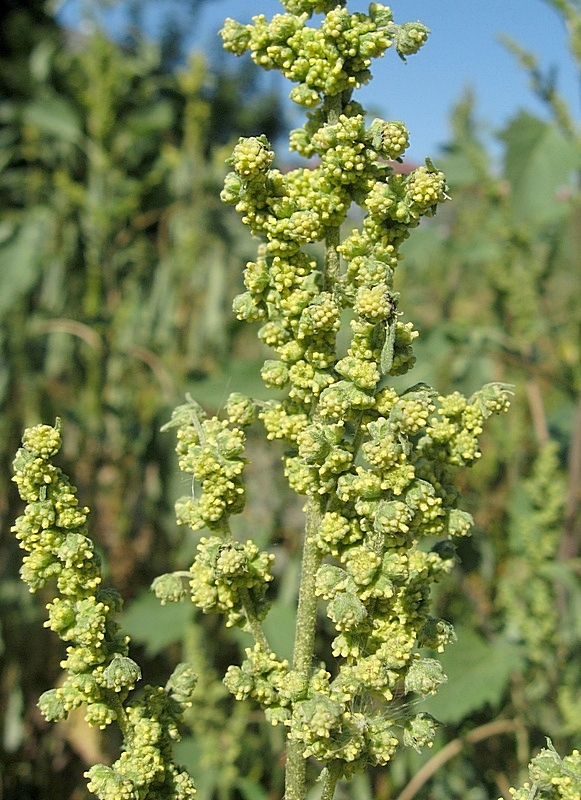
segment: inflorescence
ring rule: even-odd
[[[195,789],[190,776],[173,763],[172,743],[180,738],[178,727],[184,711],[190,704],[196,678],[188,664],[179,664],[165,687],[144,686],[138,699],[128,701],[130,692],[141,678],[140,668],[128,654],[128,637],[124,636],[114,618],[121,608],[121,598],[115,590],[102,587],[100,561],[87,530],[88,507],[79,507],[75,488],[52,460],[62,447],[59,421],[55,426],[39,425],[26,430],[14,463],[14,478],[26,507],[12,529],[26,553],[20,575],[34,593],[55,579],[59,595],[47,605],[49,617],[45,624],[67,643],[66,657],[60,664],[68,675],[58,688],[49,690],[40,697],[39,706],[46,719],[53,721],[65,719],[71,710],[85,705],[85,718],[89,725],[104,728],[116,721],[123,734],[123,752],[112,766],[94,765],[87,773],[89,790],[103,800],[187,800],[195,795]]]
[[[286,12],[268,22],[262,14],[246,25],[227,19],[222,34],[226,49],[238,55],[248,52],[260,67],[279,70],[295,84],[290,98],[310,109],[305,126],[290,133],[290,148],[312,163],[283,173],[274,166],[275,153],[265,135],[240,139],[234,149],[221,199],[235,207],[252,234],[260,240],[256,259],[246,264],[244,293],[233,300],[237,319],[260,323],[259,338],[273,351],[261,370],[265,386],[285,393],[283,399],[259,403],[239,394],[230,396],[224,419],[208,418],[193,400],[176,410],[170,426],[177,427],[181,469],[193,476],[193,490],[177,504],[178,520],[196,530],[207,528],[213,535],[200,539],[198,556],[187,575],[190,597],[202,610],[223,612],[228,621],[256,634],[242,665],[229,667],[224,682],[238,699],[254,698],[274,725],[285,724],[290,740],[299,743],[304,757],[313,756],[347,776],[367,765],[386,764],[400,742],[417,748],[431,743],[436,726],[429,714],[407,711],[409,698],[434,694],[445,678],[438,660],[420,655],[419,647],[439,652],[455,638],[451,624],[429,616],[429,586],[450,570],[454,562],[453,540],[470,533],[471,515],[457,507],[458,495],[453,483],[455,469],[478,460],[483,420],[508,408],[508,387],[491,383],[468,399],[456,392],[446,397],[420,383],[397,392],[389,378],[405,375],[414,365],[413,343],[418,333],[402,319],[394,279],[402,245],[412,229],[448,198],[445,176],[429,161],[406,174],[397,168],[410,141],[405,124],[375,119],[367,128],[363,110],[350,93],[370,79],[369,65],[392,45],[403,59],[417,51],[429,33],[421,23],[394,24],[390,8],[371,2],[368,14],[349,13],[341,2],[286,0]],[[315,594],[325,603],[336,664],[305,669],[276,657],[260,630],[260,621],[266,612],[271,557],[252,544],[234,541],[227,519],[244,508],[244,428],[260,418],[268,438],[286,444],[285,473],[292,490],[307,497],[307,509],[316,509],[317,524],[307,528],[305,547],[316,553]],[[154,586],[162,600],[177,600],[189,593],[179,573],[161,577]],[[325,262],[319,265],[309,245],[325,242]],[[361,226],[351,225],[347,215],[353,204],[360,207]],[[342,351],[336,336],[346,326],[351,332]],[[319,29],[307,24],[314,13],[325,15]],[[351,229],[340,239],[341,225]]]
[[[404,61],[425,43],[429,30],[419,22],[396,25],[391,9],[373,1],[367,13],[350,13],[338,0],[284,0],[285,12],[268,21],[261,14],[246,25],[228,19],[222,32],[225,49],[238,55],[248,52],[263,69],[277,69],[295,84],[290,98],[309,109],[305,126],[290,133],[290,148],[310,163],[284,173],[274,166],[275,153],[265,135],[240,139],[234,148],[222,195],[261,243],[244,273],[245,291],[233,301],[237,319],[260,324],[258,336],[271,352],[262,369],[263,382],[283,398],[259,403],[238,393],[230,396],[223,419],[208,417],[193,400],[178,408],[168,426],[177,428],[180,468],[192,477],[192,491],[177,502],[178,521],[196,531],[206,530],[190,570],[159,577],[153,587],[163,603],[190,597],[203,612],[217,611],[255,637],[242,665],[229,667],[224,682],[237,699],[251,698],[262,706],[270,723],[287,727],[289,741],[337,775],[348,776],[368,765],[386,765],[400,743],[417,748],[432,742],[437,723],[426,713],[416,713],[410,700],[434,693],[446,678],[437,659],[419,653],[421,647],[438,653],[455,638],[452,625],[429,614],[429,588],[454,565],[454,540],[470,533],[472,517],[459,507],[454,471],[477,461],[484,419],[508,408],[508,387],[491,383],[468,399],[456,392],[445,396],[423,383],[393,388],[414,366],[413,344],[419,333],[402,316],[393,282],[402,244],[423,217],[430,217],[448,197],[445,177],[430,161],[406,173],[399,168],[410,139],[403,122],[375,119],[367,126],[364,111],[351,92],[371,80],[370,63],[392,46]],[[107,725],[139,675],[111,618],[119,601],[100,589],[99,565],[84,531],[86,510],[77,508],[73,490],[49,459],[59,449],[59,430],[42,426],[28,433],[16,461],[17,481],[28,507],[15,529],[30,554],[22,572],[34,590],[54,576],[63,596],[50,606],[50,626],[72,643],[65,666],[72,677],[41,704],[57,719],[83,698],[91,721]],[[244,510],[245,427],[260,419],[268,438],[285,444],[284,469],[291,489],[306,498],[307,521],[303,570],[326,613],[335,663],[313,665],[312,649],[291,665],[272,651],[260,625],[266,613],[273,556],[233,537],[228,518]],[[181,789],[182,773],[163,772],[165,735],[149,723],[174,718],[176,701],[170,690],[152,690],[139,705],[123,712],[134,733],[131,745],[113,768],[92,769],[90,788],[102,797],[129,797],[122,777],[144,768],[150,781],[170,780]],[[315,242],[326,245],[323,264],[313,256]],[[316,619],[299,618],[296,637]],[[121,783],[116,795],[109,789],[114,774]],[[359,208],[356,225],[347,214],[355,204]],[[133,747],[148,754],[133,763]],[[310,24],[313,14],[324,15],[319,27]],[[181,798],[194,791],[186,783]]]

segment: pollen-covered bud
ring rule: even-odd
[[[224,186],[220,194],[221,201],[227,204],[234,205],[240,201],[243,188],[243,182],[240,176],[235,172],[229,172],[224,179]]]
[[[262,135],[258,137],[240,138],[229,161],[232,165],[237,175],[244,179],[249,180],[258,175],[267,171],[271,165],[274,158],[274,154],[265,135]]]
[[[409,145],[409,133],[404,123],[400,121],[394,121],[386,122],[377,118],[373,120],[369,130],[372,146],[379,156],[394,160],[401,157]]]
[[[336,0],[284,0],[283,5],[291,14],[297,14],[308,13],[309,15],[315,13],[325,13],[336,6]]]
[[[403,743],[407,746],[411,746],[420,753],[422,747],[426,746],[431,747],[435,736],[438,725],[437,721],[429,714],[422,712],[409,720],[404,729]]]
[[[293,87],[289,95],[290,99],[297,104],[310,108],[315,108],[321,101],[320,93],[305,83],[301,83],[297,86]]]
[[[543,748],[531,762],[529,766],[529,774],[535,785],[541,790],[548,791],[552,794],[554,789],[561,783],[560,776],[563,772],[569,773],[567,782],[569,786],[573,785],[572,777],[581,787],[581,765],[578,752],[577,753],[577,769],[573,771],[564,769],[565,765],[548,739],[549,748]],[[561,792],[557,791],[557,796],[561,796]],[[574,756],[576,751],[572,751]],[[562,795],[567,797],[570,795]]]
[[[267,359],[261,369],[261,376],[263,381],[268,388],[282,389],[289,383],[289,368],[283,361]]]
[[[349,592],[339,593],[329,602],[327,608],[327,615],[333,622],[338,631],[344,631],[351,630],[361,624],[367,616],[367,611],[364,605],[355,593]]]
[[[335,368],[338,373],[352,382],[358,389],[372,391],[380,380],[380,373],[375,361],[362,359],[349,355],[336,363]]]
[[[252,32],[251,26],[244,25],[231,18],[227,18],[220,33],[226,50],[238,56],[243,55],[245,51],[249,48]]]
[[[487,418],[493,413],[497,414],[502,413],[507,411],[510,405],[510,395],[513,394],[511,385],[500,383],[491,383],[484,386],[471,397],[469,402],[477,406],[483,418]]]
[[[155,594],[162,604],[179,602],[188,596],[188,591],[184,581],[184,576],[178,573],[166,573],[155,578],[152,583],[151,587]]]
[[[395,332],[393,350],[393,355],[388,374],[394,376],[400,376],[405,374],[414,366],[416,359],[412,347],[412,342],[420,335],[417,331],[413,329],[413,322],[404,323],[398,320],[395,325]]]
[[[330,293],[322,292],[302,311],[297,332],[299,340],[322,331],[335,331],[339,328],[341,309]]]
[[[58,689],[52,689],[43,693],[38,700],[38,706],[42,714],[47,721],[58,721],[66,718],[70,709],[67,705],[63,692]]]
[[[471,529],[474,523],[472,515],[459,509],[450,509],[447,520],[447,532],[450,537],[460,537],[469,535]]]
[[[26,429],[22,438],[22,446],[34,456],[44,459],[49,459],[58,453],[61,447],[60,420],[57,419],[55,427],[47,425],[39,425]]]
[[[323,516],[314,537],[318,548],[324,553],[336,552],[338,544],[348,537],[350,530],[350,521],[338,512],[326,512]]]
[[[418,646],[435,650],[440,653],[444,651],[445,646],[456,641],[457,637],[453,625],[444,619],[428,618],[418,633]]]
[[[321,394],[319,400],[319,410],[322,416],[329,419],[342,420],[350,409],[364,409],[373,406],[373,399],[371,395],[358,389],[354,384],[349,381],[339,381],[326,388]]]
[[[435,410],[435,405],[432,399],[435,393],[432,389],[428,391],[408,391],[397,400],[392,409],[389,417],[390,423],[402,431],[409,435],[417,434],[427,424],[429,417]]]
[[[419,51],[419,50],[427,40],[430,30],[425,25],[419,22],[408,22],[398,26],[395,35],[395,45],[397,53],[405,60],[406,56],[412,55]]]
[[[391,721],[380,716],[374,716],[367,723],[366,738],[368,742],[368,751],[374,763],[380,766],[385,766],[392,758],[400,742],[394,734]]]
[[[346,570],[358,586],[366,586],[370,584],[376,575],[381,563],[381,557],[375,552],[365,545],[353,545],[346,548],[341,555],[341,562],[345,564]]]
[[[141,678],[141,671],[138,665],[130,658],[116,653],[109,664],[104,670],[102,674],[102,679],[104,686],[118,692],[124,689],[132,689]]]
[[[172,698],[182,705],[186,706],[191,704],[191,699],[195,688],[198,681],[198,677],[191,664],[181,662],[176,667],[168,680],[165,688]]]
[[[384,282],[374,286],[361,286],[357,291],[356,299],[354,305],[354,311],[362,317],[373,322],[376,322],[390,318],[394,311],[394,304],[388,287]]]
[[[424,697],[430,694],[435,694],[440,686],[447,681],[447,677],[444,673],[441,663],[435,659],[427,658],[419,658],[410,665],[405,677],[404,688],[406,693],[416,693]]]
[[[237,425],[244,427],[251,425],[254,421],[256,416],[256,404],[252,399],[239,392],[235,392],[230,394],[227,400],[226,407],[226,411],[229,420],[232,425]]]
[[[308,741],[317,737],[328,738],[333,728],[339,724],[343,710],[342,704],[326,695],[321,693],[316,693],[308,700],[296,703],[293,712],[293,718],[291,726],[291,734],[299,734],[300,738]]]
[[[447,186],[444,173],[437,171],[430,166],[420,166],[409,175],[405,186],[405,190],[410,212],[413,217],[428,213],[435,208],[437,204],[447,200]]]
[[[413,512],[404,502],[397,500],[391,500],[389,501],[381,501],[374,516],[374,530],[387,536],[395,538],[396,542],[403,542],[405,535],[410,531],[410,524],[413,517]]]
[[[356,592],[356,585],[352,577],[343,569],[337,566],[330,564],[323,564],[317,572],[315,593],[319,596],[326,600],[333,599],[338,593],[352,592]]]

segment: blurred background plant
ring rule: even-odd
[[[230,311],[230,299],[241,290],[242,267],[254,250],[234,215],[218,201],[226,159],[237,136],[264,133],[272,140],[285,122],[280,100],[257,85],[246,64],[235,73],[194,53],[183,63],[178,25],[168,25],[158,44],[144,41],[137,32],[121,44],[110,39],[89,12],[82,33],[64,32],[40,0],[30,0],[3,11],[0,69],[0,432],[0,643],[1,797],[5,800],[85,798],[84,768],[107,751],[108,743],[73,720],[65,726],[46,726],[35,706],[39,695],[58,678],[61,652],[42,626],[42,598],[31,598],[18,579],[20,556],[7,531],[20,509],[9,480],[11,461],[24,426],[63,418],[65,469],[75,478],[82,501],[92,508],[92,533],[109,566],[109,579],[127,600],[124,624],[142,650],[147,681],[180,659],[194,662],[201,686],[178,757],[195,773],[200,800],[281,797],[280,732],[263,724],[260,714],[232,701],[220,680],[245,638],[224,637],[219,622],[180,605],[161,608],[146,588],[158,573],[188,564],[196,545],[177,534],[172,505],[179,493],[171,440],[157,433],[187,389],[210,410],[220,407],[231,388],[259,395],[261,382],[249,386],[252,363],[260,363],[251,335],[239,328]],[[476,101],[466,94],[453,111],[452,138],[437,166],[446,172],[454,201],[410,240],[399,281],[421,333],[415,377],[442,389],[467,392],[491,380],[517,384],[511,415],[496,422],[479,466],[465,478],[463,490],[477,521],[477,534],[463,544],[454,578],[435,599],[438,613],[452,620],[461,635],[442,660],[450,681],[428,709],[445,724],[433,752],[401,755],[392,768],[355,779],[343,794],[357,800],[401,798],[494,800],[525,777],[528,760],[550,738],[562,756],[579,743],[581,731],[581,593],[579,547],[581,538],[581,191],[581,136],[550,75],[542,74],[533,55],[509,43],[550,112],[547,120],[518,112],[498,139],[503,152],[500,170],[479,137]],[[271,639],[281,656],[291,647],[301,511],[288,503],[277,477],[278,452],[250,443],[254,480],[246,522],[259,544],[277,551],[277,595],[271,615]],[[548,0],[568,23],[574,62],[581,69],[581,10],[575,0]]]
[[[129,599],[149,585],[153,577],[172,566],[178,544],[172,501],[172,443],[158,433],[189,384],[215,372],[237,353],[237,329],[230,312],[231,296],[242,287],[240,266],[253,251],[219,201],[227,151],[234,135],[268,130],[275,137],[281,120],[277,99],[260,94],[244,72],[216,73],[198,53],[170,73],[163,58],[171,42],[114,42],[90,17],[80,33],[63,31],[40,2],[12,5],[2,24],[0,208],[0,440],[2,546],[0,596],[2,624],[2,673],[0,696],[4,797],[68,797],[96,740],[74,732],[38,740],[45,727],[34,708],[41,687],[58,674],[59,651],[39,623],[40,603],[31,601],[17,581],[19,559],[8,532],[17,507],[9,479],[14,448],[24,426],[60,415],[67,430],[66,461],[85,501],[94,509],[92,532],[109,565],[110,581]]]

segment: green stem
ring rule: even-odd
[[[320,526],[322,514],[320,501],[310,498],[307,504],[305,536],[298,603],[293,660],[293,668],[307,679],[310,673],[314,647],[317,599],[315,592],[316,576],[321,563],[321,555],[314,541],[314,535]]]
[[[254,604],[250,595],[247,589],[241,588],[239,592],[243,608],[250,631],[256,643],[267,652],[272,652],[267,640],[259,619],[256,614]]]
[[[328,767],[324,769],[322,776],[323,789],[321,795],[321,800],[333,800],[334,795],[339,774],[339,762],[335,761]]]
[[[321,555],[315,544],[314,535],[320,526],[323,510],[322,499],[309,498],[306,508],[306,522],[296,623],[293,659],[293,669],[300,674],[306,691],[311,670],[315,640],[317,599],[315,592],[316,576],[321,563]],[[303,744],[289,738],[287,742],[285,782],[285,800],[305,800],[306,792],[306,761],[303,755]],[[326,240],[324,282],[325,287],[332,289],[338,276],[340,262],[337,248],[340,242],[340,229],[337,227],[328,229]],[[343,109],[343,104],[341,96],[324,97],[324,109],[328,123],[332,125],[338,122]],[[328,786],[325,800],[332,799],[337,778],[335,774],[332,784]]]
[[[248,627],[256,643],[260,645],[266,652],[272,652],[267,640],[260,621],[257,615],[254,603],[248,590],[244,588],[240,588],[239,593],[244,613],[247,621]],[[224,519],[219,531],[226,542],[234,542],[234,538],[229,523],[229,519]],[[199,420],[194,415],[194,424],[201,442],[205,443],[205,434]]]
[[[302,677],[306,689],[311,669],[315,638],[317,598],[315,592],[316,575],[321,563],[321,555],[314,541],[314,534],[320,525],[322,513],[320,502],[312,498],[307,502],[305,534],[294,644],[293,667]],[[306,793],[306,762],[303,756],[303,744],[289,738],[287,745],[287,753],[285,783],[285,800],[304,800]]]
[[[307,689],[315,644],[315,634],[317,610],[317,598],[315,591],[317,572],[321,564],[321,556],[314,542],[314,534],[320,525],[322,513],[321,502],[311,498],[307,504],[306,515],[305,536],[299,593],[293,659],[293,668],[303,678],[305,690]],[[306,795],[306,763],[303,753],[303,744],[290,738],[287,742],[285,784],[285,800],[304,800]],[[323,283],[326,289],[332,289],[339,273],[339,253],[337,249],[341,240],[340,228],[336,227],[328,229],[325,244],[325,266]],[[336,125],[343,109],[343,104],[340,94],[332,97],[325,97],[324,108],[327,121],[330,125]],[[325,798],[331,800],[335,789],[336,777]]]

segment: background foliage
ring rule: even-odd
[[[248,387],[256,347],[230,314],[230,299],[240,291],[242,266],[254,250],[231,213],[218,200],[226,156],[237,136],[261,133],[276,137],[282,109],[253,83],[247,70],[216,73],[198,53],[176,67],[171,24],[162,43],[113,42],[97,27],[82,36],[66,35],[38,2],[5,11],[0,79],[0,492],[0,648],[1,790],[2,798],[85,798],[83,770],[115,745],[74,722],[49,728],[35,709],[39,694],[58,680],[61,652],[42,628],[42,597],[29,597],[18,578],[20,556],[8,533],[19,508],[9,481],[10,463],[24,426],[63,417],[66,469],[76,479],[82,501],[92,508],[92,532],[109,565],[109,579],[127,599],[124,623],[142,651],[147,681],[180,659],[194,661],[201,685],[179,756],[196,776],[200,800],[281,797],[280,731],[265,726],[255,710],[232,702],[220,679],[245,638],[224,637],[219,621],[200,617],[187,606],[162,607],[146,590],[153,576],[191,561],[195,543],[178,535],[171,506],[178,493],[171,440],[157,433],[187,389],[209,408],[218,408],[231,388],[259,394],[259,386]],[[434,599],[438,614],[454,621],[460,640],[442,659],[450,681],[427,709],[444,723],[434,752],[402,755],[390,769],[356,779],[344,792],[357,800],[423,797],[494,800],[522,779],[527,762],[549,736],[563,755],[581,739],[581,594],[579,548],[581,540],[581,263],[581,137],[550,78],[539,73],[534,56],[510,44],[551,113],[544,120],[519,111],[499,137],[503,159],[499,169],[479,139],[476,101],[461,97],[453,116],[453,137],[437,166],[447,174],[454,202],[410,240],[399,283],[421,332],[416,377],[447,391],[467,392],[491,380],[515,383],[515,400],[508,418],[496,421],[480,462],[462,486],[477,521],[477,534],[464,544],[454,576]],[[278,481],[278,451],[251,443],[250,507],[243,523],[277,554],[276,596],[268,634],[282,656],[292,637],[301,517]],[[581,17],[573,0],[551,0],[570,26],[573,57],[581,67]]]

